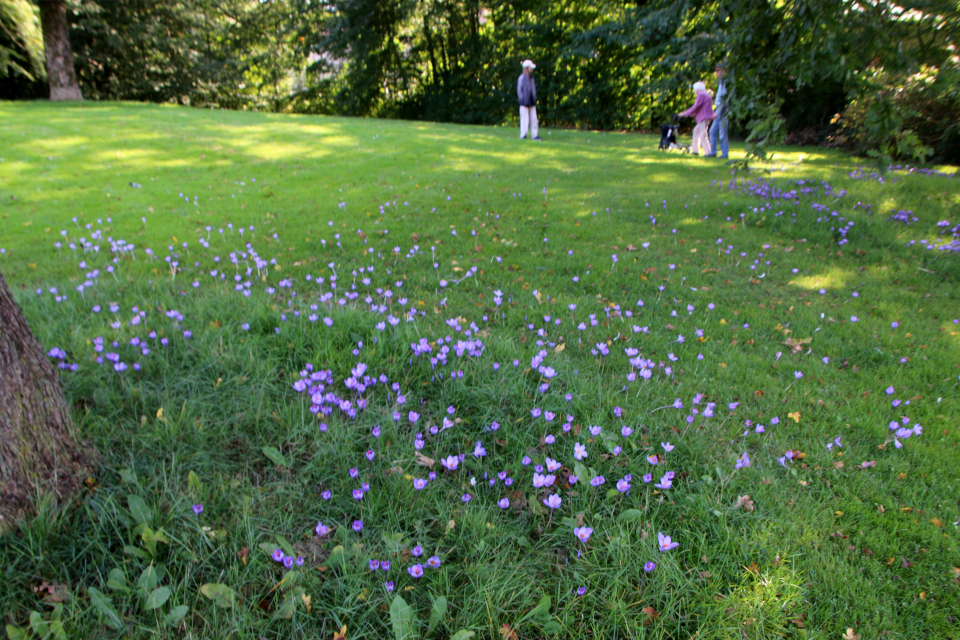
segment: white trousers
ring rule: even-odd
[[[692,144],[692,151],[694,154],[698,154],[701,147],[703,148],[703,153],[708,156],[711,152],[711,147],[708,134],[711,121],[704,121],[697,123],[692,134],[693,139]]]
[[[520,106],[520,139],[526,138],[529,129],[531,139],[538,137],[538,120],[535,106],[529,107]]]

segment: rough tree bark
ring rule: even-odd
[[[39,2],[47,71],[51,101],[76,100],[83,100],[77,81],[69,39],[65,0],[40,0]]]
[[[32,512],[40,495],[51,494],[64,503],[81,484],[88,469],[89,452],[77,439],[70,411],[60,388],[57,370],[48,360],[41,346],[32,333],[4,278],[0,273],[0,531],[22,516]]]

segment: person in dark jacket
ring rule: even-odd
[[[517,92],[520,109],[520,139],[526,138],[528,129],[532,140],[541,140],[538,134],[538,122],[536,110],[536,87],[532,72],[536,65],[529,59],[522,62],[523,73],[518,78]]]

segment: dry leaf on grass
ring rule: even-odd
[[[853,628],[847,628],[846,632],[842,635],[842,640],[861,640],[861,636],[859,634],[855,634]]]
[[[641,612],[647,615],[642,624],[645,626],[654,622],[657,620],[660,614],[652,606],[648,606],[641,609]]]
[[[60,603],[66,600],[69,596],[69,588],[65,585],[54,582],[52,583],[43,580],[40,585],[32,587],[34,594],[43,599],[43,601],[50,603]]]
[[[428,457],[418,451],[417,450],[416,454],[416,462],[422,466],[426,466],[432,469],[435,463],[435,460]]]
[[[745,495],[743,496],[739,496],[735,505],[734,506],[735,509],[739,509],[741,508],[746,512],[754,512],[755,506],[749,495]]]
[[[507,623],[503,623],[498,633],[502,636],[503,640],[517,640],[517,636],[516,631],[511,628]]]
[[[791,348],[791,353],[797,353],[802,351],[805,345],[810,344],[813,338],[807,338],[799,339],[789,338],[782,343],[787,346]]]

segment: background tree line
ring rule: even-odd
[[[917,0],[894,3],[883,0],[510,0],[495,3],[474,0],[67,0],[70,38],[80,88],[88,99],[126,99],[219,107],[495,124],[516,119],[515,84],[523,58],[536,60],[540,117],[551,126],[651,130],[692,101],[691,82],[704,78],[712,86],[714,64],[725,59],[735,80],[733,130],[750,135],[751,147],[760,153],[771,142],[828,143],[879,156],[960,162],[960,30],[960,7],[955,0]],[[36,6],[28,0],[0,0],[0,98],[42,97],[45,91],[42,47]]]

